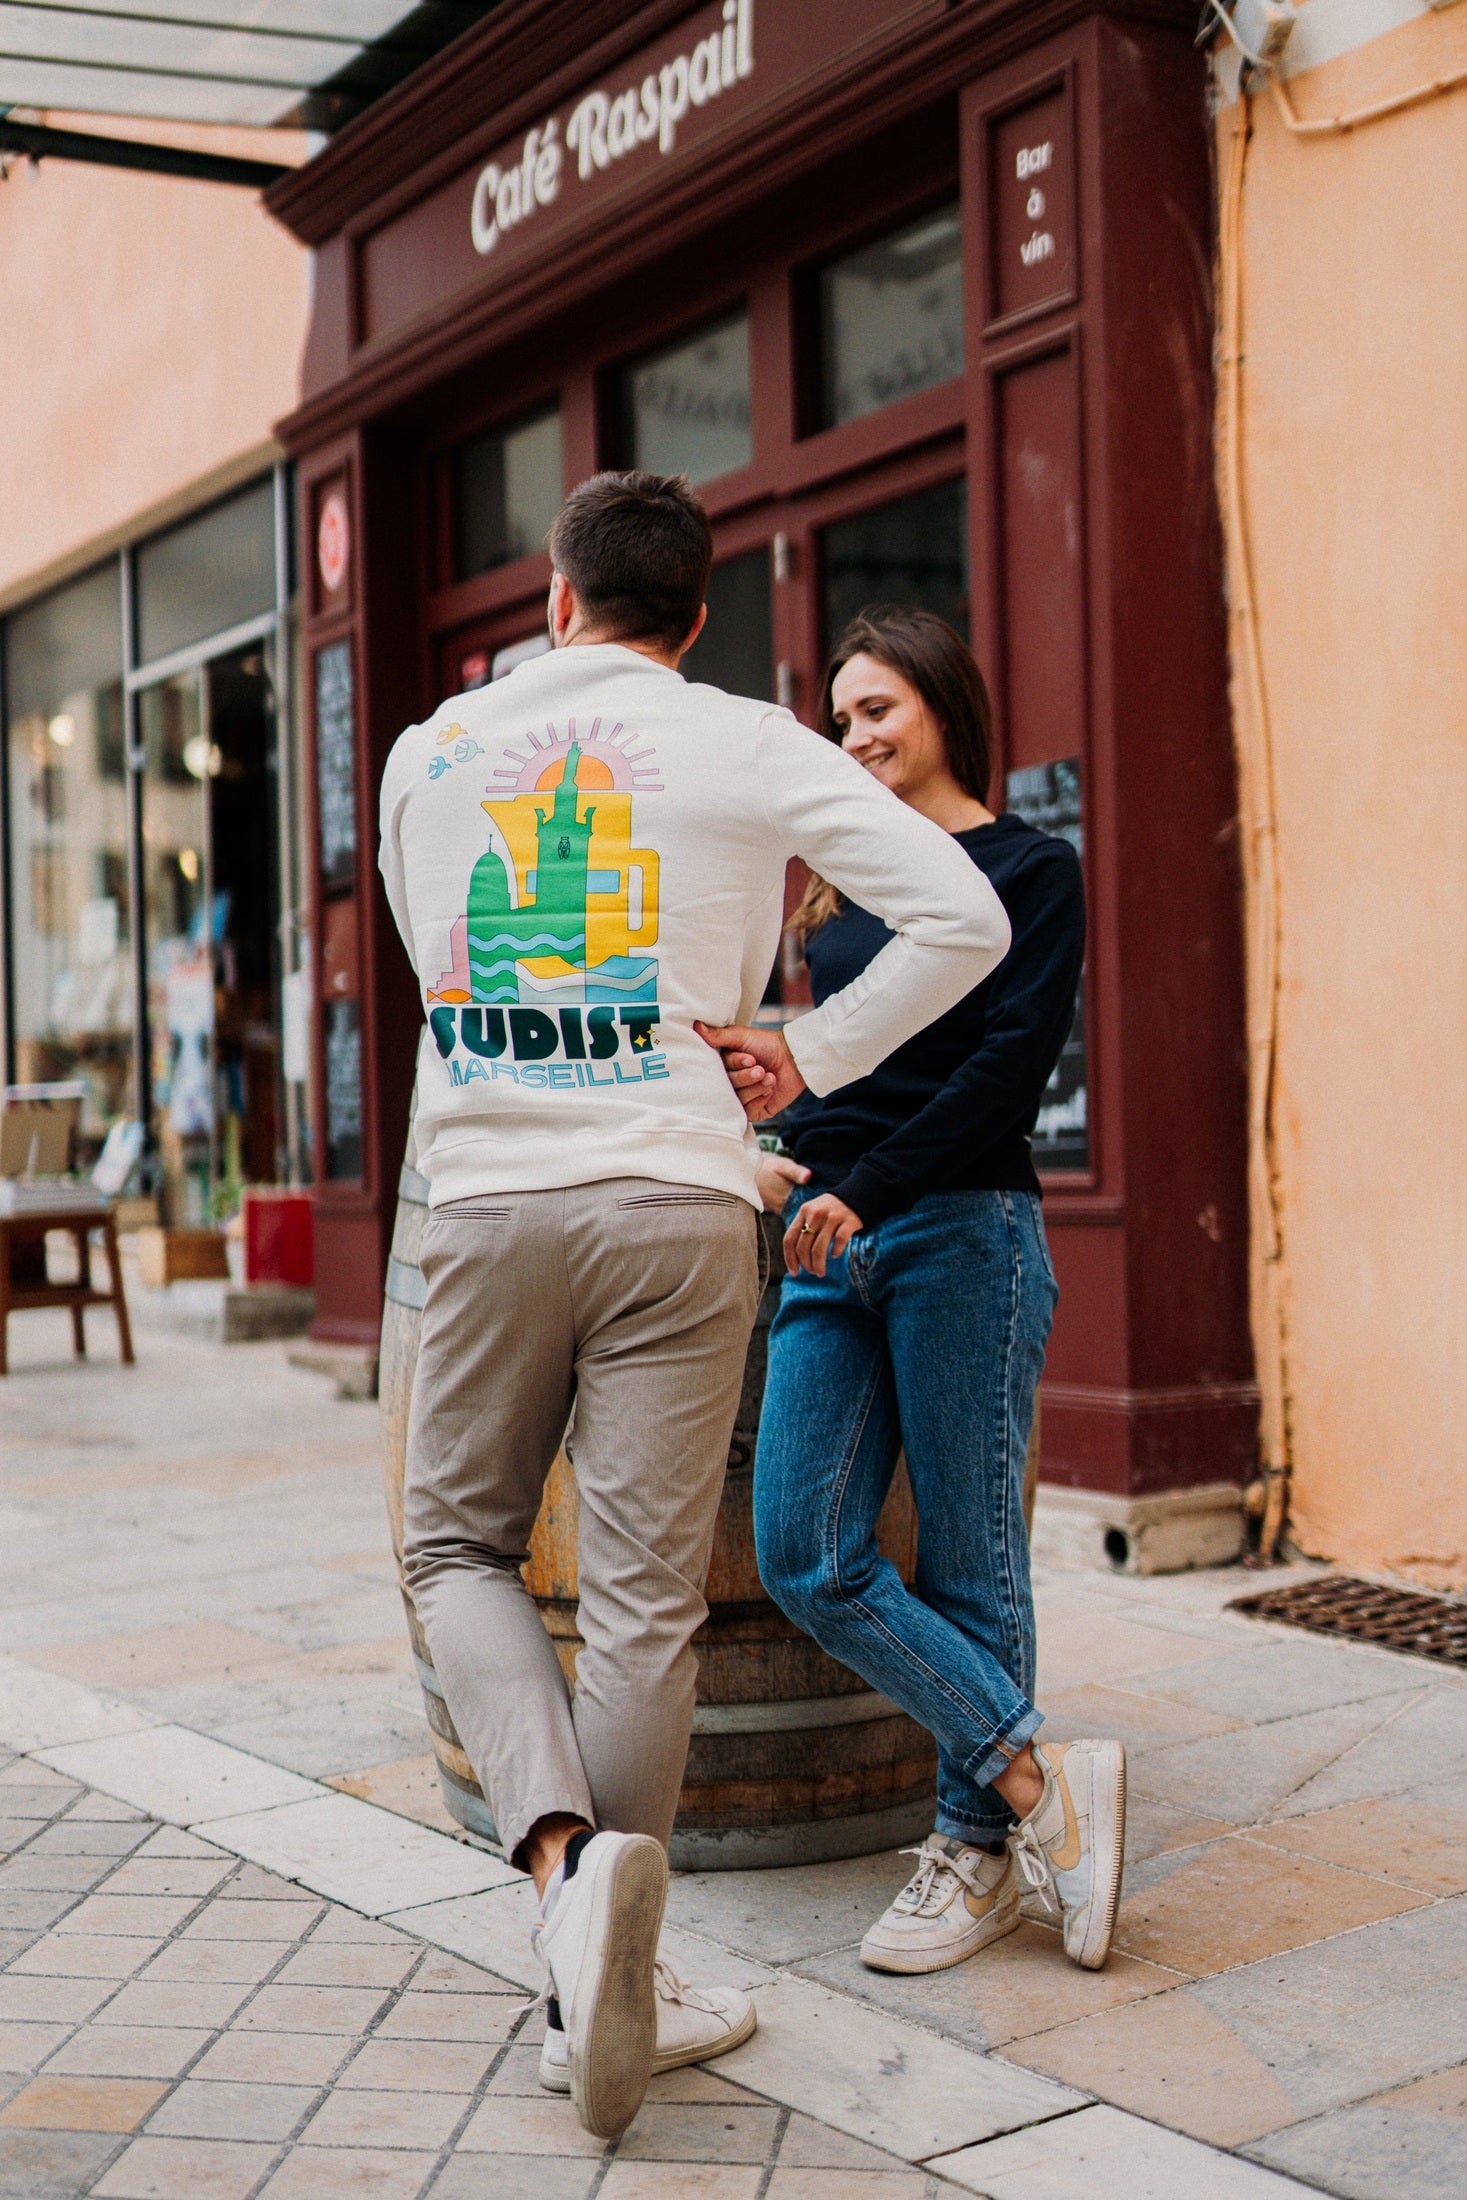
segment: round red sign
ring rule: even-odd
[[[327,592],[334,595],[342,586],[347,574],[350,551],[350,532],[345,494],[340,488],[331,490],[321,506],[318,523],[318,562],[321,579]]]

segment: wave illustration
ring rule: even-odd
[[[565,934],[557,934],[549,931],[531,934],[504,932],[486,936],[470,932],[468,939],[470,954],[490,955],[495,948],[506,949],[512,959],[551,954],[566,956],[584,949],[586,932],[582,928]]]

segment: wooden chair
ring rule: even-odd
[[[111,1305],[115,1312],[122,1363],[132,1365],[135,1358],[125,1296],[114,1215],[100,1195],[94,1206],[79,1207],[74,1200],[54,1208],[29,1206],[23,1211],[0,1215],[0,1378],[8,1374],[8,1320],[11,1313],[44,1307],[70,1308],[76,1358],[85,1358],[84,1308],[95,1305]],[[51,1283],[46,1273],[45,1236],[51,1230],[63,1231],[74,1239],[78,1258],[78,1280],[74,1283]],[[110,1284],[106,1291],[93,1289],[90,1264],[90,1238],[92,1231],[101,1231]]]

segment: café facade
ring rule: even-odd
[[[566,487],[608,464],[687,471],[707,502],[717,546],[708,625],[688,672],[814,716],[824,653],[849,615],[870,601],[920,601],[968,632],[994,690],[1000,739],[992,794],[1081,847],[1092,919],[1076,1027],[1042,1111],[1036,1147],[1063,1301],[1043,1395],[1043,1476],[1078,1531],[1128,1538],[1165,1521],[1195,1557],[1235,1551],[1258,1438],[1248,1314],[1245,1063],[1237,816],[1213,445],[1213,210],[1206,75],[1192,7],[986,0],[508,1],[269,193],[270,209],[316,256],[300,404],[278,430],[296,465],[316,1004],[317,1340],[374,1351],[423,1010],[376,877],[376,792],[400,728],[543,646],[547,525]],[[809,995],[790,945],[770,975],[765,1014],[778,1019]]]

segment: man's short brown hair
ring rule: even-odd
[[[614,640],[655,642],[672,650],[686,640],[704,603],[712,560],[712,536],[706,513],[684,475],[666,477],[642,471],[598,473],[571,492],[550,530],[549,549],[555,569],[566,576],[593,628]]]

